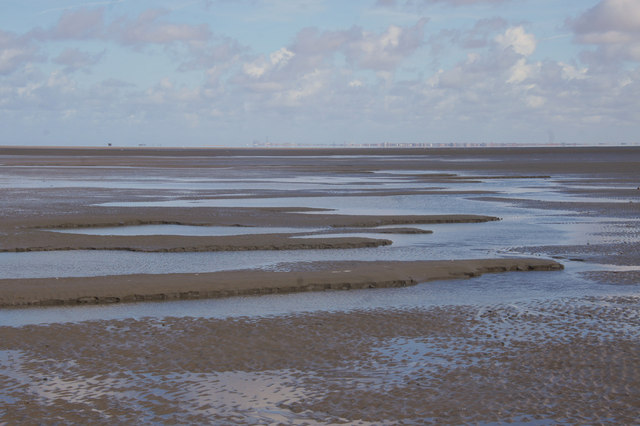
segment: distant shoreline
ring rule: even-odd
[[[640,145],[624,145],[600,146],[506,146],[484,147],[422,147],[418,148],[378,147],[373,148],[365,147],[222,147],[115,147],[33,146],[0,146],[0,155],[40,155],[45,156],[68,155],[115,156],[173,156],[177,157],[196,156],[295,156],[302,154],[310,156],[337,155],[408,155],[425,154],[436,155],[440,154],[455,155],[462,153],[469,154],[481,154],[485,153],[495,155],[517,152],[522,154],[533,153],[564,152],[580,152],[591,153],[604,151],[625,152],[636,152],[640,150]]]

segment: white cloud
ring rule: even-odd
[[[602,0],[598,4],[575,19],[566,21],[574,32],[576,42],[583,44],[595,45],[599,48],[595,57],[598,62],[605,63],[614,60],[627,60],[640,61],[640,2],[636,0]]]
[[[168,77],[164,77],[166,78],[161,79],[159,85],[159,87],[165,90],[168,90],[173,89],[174,86],[170,79]]]
[[[562,69],[562,77],[568,80],[579,79],[583,79],[587,78],[587,73],[588,69],[586,67],[579,69],[572,65],[561,62],[558,62],[558,64]]]
[[[371,32],[356,26],[340,31],[320,31],[315,28],[305,28],[298,33],[290,51],[296,53],[296,66],[309,70],[331,64],[338,53],[343,53],[348,63],[357,68],[378,71],[392,72],[424,45],[424,28],[428,20],[423,18],[417,21],[415,25],[406,27],[395,25],[390,25],[380,33]]]
[[[84,40],[105,37],[104,18],[104,8],[88,9],[83,8],[79,10],[67,11],[62,14],[55,26],[46,32],[39,30],[33,34],[38,37],[58,39],[73,39]]]
[[[273,52],[269,55],[269,60],[266,60],[263,56],[251,62],[243,63],[243,70],[245,74],[253,78],[259,78],[270,72],[280,69],[285,66],[296,54],[285,47]]]
[[[326,83],[325,79],[327,76],[326,72],[319,71],[315,71],[304,76],[297,81],[296,87],[288,89],[274,99],[274,103],[278,106],[286,106],[288,107],[300,105],[301,101],[314,96],[321,92]]]
[[[244,73],[251,77],[258,78],[264,75],[267,71],[267,67],[263,60],[261,65],[256,61],[252,62],[243,64]]]
[[[189,24],[172,22],[171,10],[162,9],[145,9],[135,17],[121,16],[109,20],[105,8],[65,10],[53,26],[47,29],[38,28],[31,31],[25,37],[43,43],[50,41],[62,41],[67,43],[77,41],[94,41],[130,47],[139,50],[149,45],[162,45],[168,54],[173,55],[179,71],[204,70],[223,63],[238,62],[239,55],[248,48],[239,44],[237,40],[227,37],[213,35],[208,24]],[[69,71],[92,65],[101,60],[101,54],[89,54],[69,46],[61,55],[54,59],[55,63],[66,65]]]
[[[11,72],[18,68],[30,54],[28,50],[18,48],[7,47],[0,49],[0,74],[6,74]]]
[[[508,28],[505,33],[495,37],[496,42],[506,49],[511,48],[517,53],[524,56],[529,56],[534,53],[537,43],[534,35],[532,34],[526,33],[525,29],[521,26]]]
[[[291,58],[295,57],[295,53],[289,50],[285,47],[284,47],[270,54],[270,61],[273,66],[283,66],[287,64]]]
[[[71,72],[80,69],[86,69],[98,63],[104,55],[104,51],[96,54],[92,54],[75,48],[65,48],[57,57],[53,59],[54,63],[65,66],[65,72]]]
[[[298,19],[302,16],[312,16],[323,12],[326,7],[326,0],[298,0],[294,1],[288,0],[250,0],[245,2],[250,5],[249,10],[243,18],[251,22],[261,21],[278,22],[286,22]],[[234,0],[238,4],[242,0]]]
[[[176,58],[182,62],[178,68],[179,71],[185,71],[204,70],[211,75],[215,74],[217,79],[232,67],[241,62],[243,53],[247,52],[249,48],[240,44],[237,40],[228,37],[216,36],[212,41],[199,43],[195,42],[188,44],[188,52],[182,57]]]
[[[349,32],[344,48],[349,61],[360,67],[380,71],[394,71],[402,61],[410,56],[419,48],[424,45],[424,27],[428,20],[424,18],[418,21],[414,26],[409,27],[389,26],[385,32],[379,34],[363,31],[353,31]]]
[[[177,42],[202,42],[211,39],[211,32],[206,24],[193,25],[189,24],[179,24],[162,21],[161,17],[169,15],[169,11],[162,9],[148,9],[143,11],[134,19],[130,19],[125,16],[118,18],[111,22],[107,22],[104,8],[84,9],[65,11],[55,25],[47,30],[38,29],[31,32],[31,37],[42,40],[94,40],[98,39],[109,40],[128,45],[151,44],[169,44]]]
[[[453,6],[469,6],[479,4],[497,4],[512,1],[510,0],[377,0],[376,5],[380,7],[397,7],[399,6],[408,9],[421,9],[430,4],[447,4]]]
[[[333,113],[332,100],[337,103],[338,96],[344,102],[345,96],[336,92],[335,87],[363,88],[364,84],[358,74],[374,70],[380,81],[392,86],[395,70],[423,44],[423,30],[426,20],[420,20],[414,26],[404,27],[392,25],[379,33],[369,32],[357,27],[342,31],[319,31],[313,28],[308,28],[299,32],[292,45],[283,47],[267,55],[263,55],[243,63],[240,74],[230,79],[236,90],[243,94],[243,99],[251,99],[245,103],[250,110],[260,109],[258,105],[266,106],[262,110],[274,111],[278,109],[295,107],[310,111],[323,106]],[[349,64],[345,68],[344,60]],[[350,91],[354,93],[363,91]]]
[[[481,48],[487,46],[489,37],[493,33],[498,30],[501,30],[507,26],[507,21],[498,17],[487,19],[481,19],[477,21],[472,29],[465,32],[461,38],[462,45],[466,48]]]
[[[539,108],[543,106],[546,102],[546,100],[544,97],[532,95],[527,97],[526,100],[527,105],[532,108]]]
[[[36,48],[33,46],[26,40],[13,34],[0,30],[0,75],[4,75],[9,74],[19,69],[30,62],[38,59],[36,55]]]
[[[525,59],[521,58],[511,67],[509,79],[506,81],[509,83],[520,83],[532,76],[533,72],[533,66],[527,63]]]
[[[572,22],[572,26],[576,33],[580,35],[589,35],[617,33],[621,35],[636,33],[640,33],[640,3],[636,0],[602,0],[597,5],[583,13],[579,18]]]
[[[168,14],[168,11],[159,9],[150,9],[141,13],[135,21],[123,19],[117,20],[109,27],[109,34],[124,43],[129,44],[144,44],[148,43],[157,44],[168,44],[176,42],[200,42],[208,40],[211,36],[208,26],[204,24],[197,25],[181,24],[177,24],[161,21],[160,17]]]

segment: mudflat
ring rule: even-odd
[[[91,263],[76,265],[69,275],[0,276],[0,309],[29,317],[34,305],[118,304],[131,313],[121,319],[73,322],[74,308],[68,307],[70,322],[0,327],[0,423],[147,423],[360,424],[500,422],[583,423],[636,423],[640,404],[636,396],[640,391],[640,299],[638,273],[640,262],[640,148],[597,147],[593,148],[557,148],[414,150],[308,150],[0,149],[0,218],[0,255],[9,263],[13,257],[56,252],[62,264],[79,253],[210,254],[238,253],[238,263],[217,272],[102,273]],[[349,310],[326,308],[288,315],[217,318],[183,315],[138,318],[135,301],[223,297],[263,294],[342,290],[369,292],[373,298],[380,287],[429,287],[429,280],[445,280],[458,287],[482,278],[489,284],[497,271],[506,274],[494,302],[479,302],[458,292],[462,300],[437,306],[372,308],[364,304]],[[111,228],[166,225],[239,228],[297,228],[295,232],[230,235],[109,235]],[[550,279],[562,293],[564,282],[578,282],[572,296],[556,296],[554,287],[532,299],[507,298],[530,276],[542,286]],[[274,266],[246,268],[253,257],[263,253],[288,253]],[[310,261],[290,263],[286,255],[310,252]],[[64,231],[108,228],[104,234],[71,234]],[[322,252],[335,254],[334,260],[313,260]],[[363,260],[344,260],[360,252]],[[422,252],[439,257],[416,259]],[[379,260],[388,254],[398,260]]]
[[[176,318],[98,321],[17,328],[0,327],[2,358],[0,377],[4,407],[1,420],[8,423],[67,422],[79,423],[292,424],[505,423],[599,423],[636,424],[640,375],[638,321],[639,298],[624,297],[481,307],[471,305],[409,310],[364,310],[345,312],[322,312],[278,317],[217,319]]]

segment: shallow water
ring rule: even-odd
[[[493,257],[518,255],[510,248],[528,244],[579,244],[600,239],[599,232],[624,223],[610,219],[602,222],[589,218],[582,221],[572,216],[545,216],[530,210],[528,215],[511,216],[501,221],[476,224],[440,224],[411,226],[431,230],[434,234],[378,234],[383,238],[391,238],[395,244],[386,247],[346,250],[257,251],[246,252],[190,253],[141,253],[98,251],[11,253],[0,253],[0,268],[5,276],[24,277],[68,276],[82,276],[139,273],[204,272],[244,268],[260,268],[268,270],[286,270],[294,264],[298,268],[302,267],[299,262],[326,260],[408,260]],[[97,306],[63,307],[0,310],[0,324],[19,326],[29,324],[82,321],[86,320],[176,316],[209,317],[249,317],[319,311],[344,311],[367,308],[404,308],[467,304],[484,305],[600,295],[639,295],[638,286],[606,285],[596,283],[582,277],[580,272],[598,270],[637,270],[637,267],[621,267],[563,260],[565,271],[490,274],[468,280],[457,280],[426,283],[407,288],[271,295],[222,299]]]
[[[365,232],[322,234],[326,236],[366,236],[383,239],[389,239],[394,243],[390,246],[355,249],[237,251],[223,252],[152,253],[121,251],[107,251],[91,250],[0,253],[0,272],[2,278],[33,278],[87,276],[148,273],[197,273],[250,268],[277,269],[283,263],[350,260],[368,261],[385,260],[407,261],[412,260],[441,260],[467,258],[481,258],[510,255],[512,248],[527,245],[544,245],[557,242],[558,232],[565,232],[570,241],[574,224],[565,225],[566,231],[559,230],[560,225],[551,225],[540,222],[537,216],[518,216],[495,222],[471,224],[448,224],[418,225],[423,229],[433,230],[433,234],[373,234]],[[581,238],[582,234],[573,231],[574,238]]]
[[[0,278],[30,278],[92,276],[149,273],[196,273],[248,268],[279,269],[283,263],[348,260],[368,261],[387,260],[405,261],[414,260],[438,260],[495,257],[513,255],[515,248],[527,246],[570,245],[605,243],[615,239],[627,241],[638,240],[640,236],[611,237],[617,230],[624,232],[625,222],[604,218],[600,219],[586,218],[531,209],[522,209],[502,206],[498,203],[472,201],[459,197],[447,197],[436,196],[435,200],[442,200],[464,212],[496,214],[502,213],[502,220],[496,222],[457,224],[399,225],[433,231],[433,234],[376,234],[369,229],[365,231],[336,229],[332,231],[320,229],[253,227],[219,227],[168,225],[149,225],[128,227],[72,229],[63,231],[115,235],[144,235],[159,234],[184,235],[226,235],[277,232],[290,232],[299,237],[317,237],[308,233],[315,231],[323,231],[317,236],[330,237],[365,237],[391,240],[393,245],[380,247],[355,249],[234,251],[228,252],[154,253],[91,250],[0,253]],[[422,210],[415,210],[416,214],[430,214],[429,203],[435,196],[418,195],[393,197],[357,197],[348,201],[355,204],[362,198],[367,198],[363,205],[376,201],[391,206],[396,199],[400,210],[411,203],[410,196],[422,201]],[[335,201],[344,197],[328,197]]]
[[[463,197],[449,194],[405,194],[385,196],[359,196],[355,197],[343,196],[288,197],[252,198],[187,199],[180,199],[161,201],[116,202],[101,203],[100,206],[109,207],[247,207],[255,208],[262,207],[289,207],[323,209],[322,214],[330,213],[356,215],[407,215],[440,214],[493,214],[505,213],[504,208],[500,208],[494,203],[479,201],[471,203]]]
[[[107,235],[233,235],[277,232],[313,237],[312,232],[333,237],[359,236],[391,240],[392,246],[344,250],[319,250],[228,252],[154,253],[115,251],[68,251],[13,253],[0,253],[0,279],[92,276],[126,274],[196,273],[252,268],[271,270],[288,270],[295,264],[302,269],[305,262],[323,261],[432,260],[518,256],[519,247],[610,243],[618,241],[637,242],[640,235],[626,232],[624,220],[585,217],[569,212],[516,207],[509,202],[483,201],[455,194],[411,194],[380,196],[343,196],[354,190],[431,189],[418,175],[453,173],[447,170],[391,169],[388,162],[401,160],[419,165],[424,156],[379,157],[381,169],[373,173],[290,173],[284,170],[273,171],[267,166],[292,157],[267,157],[262,169],[223,167],[207,170],[121,167],[0,168],[0,183],[6,188],[74,187],[133,188],[151,191],[163,190],[164,201],[120,202],[115,192],[103,206],[172,207],[304,207],[326,209],[335,214],[380,215],[477,214],[501,217],[499,222],[467,224],[398,225],[434,231],[430,234],[390,234],[350,229],[325,229],[159,225],[128,227],[77,229],[55,231]],[[638,293],[633,287],[597,285],[577,273],[592,270],[622,270],[616,266],[564,261],[567,271],[518,274],[490,275],[470,280],[423,284],[412,288],[251,297],[220,300],[155,303],[133,305],[15,310],[0,310],[0,324],[78,320],[82,318],[179,315],[250,316],[314,310],[343,310],[380,307],[425,306],[434,304],[489,303],[537,298],[571,297],[589,294]],[[498,196],[547,201],[621,201],[613,198],[572,197],[565,194],[562,180],[542,178],[516,178],[512,179],[483,179],[479,182],[449,182],[437,185],[448,191],[494,191]],[[199,199],[199,190],[223,191],[238,196],[278,193],[278,197]],[[319,196],[281,197],[283,191],[296,195],[296,191],[317,192]],[[485,173],[455,172],[459,176],[471,177]],[[359,158],[363,156],[329,156],[336,160]],[[297,156],[314,164],[315,157]],[[191,199],[179,199],[187,194]]]
[[[45,307],[25,309],[13,308],[0,310],[0,324],[11,326],[21,326],[31,324],[70,322],[105,319],[181,317],[225,318],[236,317],[257,317],[321,311],[342,311],[383,308],[392,309],[403,309],[449,305],[466,305],[489,306],[508,303],[527,303],[537,300],[574,298],[595,295],[609,296],[618,295],[640,295],[639,286],[611,285],[598,284],[583,278],[580,273],[587,270],[599,269],[599,265],[590,265],[580,262],[565,261],[565,271],[537,272],[515,272],[485,275],[469,279],[430,282],[411,287],[266,295],[199,300],[156,302],[90,306]]]

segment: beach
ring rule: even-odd
[[[417,149],[160,149],[0,148],[0,271],[0,404],[0,423],[37,423],[44,418],[63,423],[319,424],[602,423],[637,423],[640,361],[640,151],[637,147]]]

